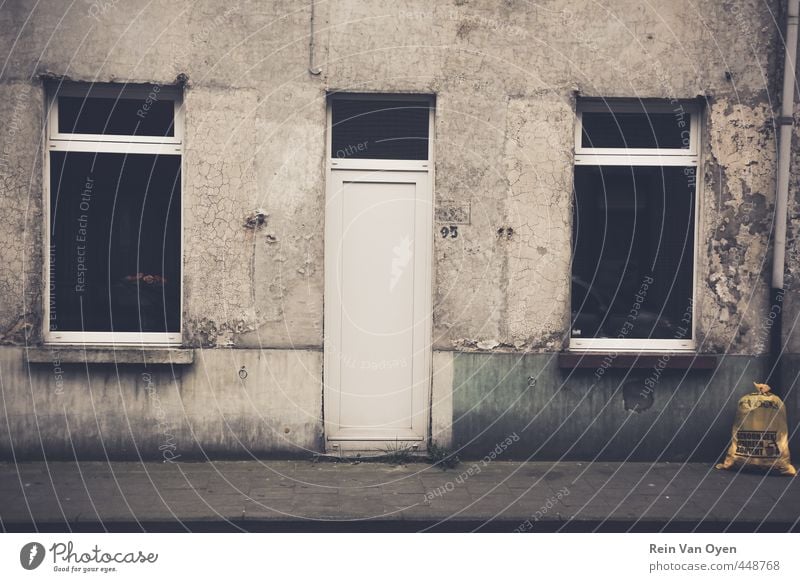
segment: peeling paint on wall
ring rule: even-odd
[[[702,247],[707,276],[700,270],[700,278],[707,284],[698,286],[702,299],[700,326],[707,351],[733,351],[741,353],[766,353],[766,340],[759,337],[758,328],[766,313],[767,297],[766,275],[771,267],[768,250],[774,199],[775,141],[771,111],[766,103],[754,99],[752,105],[729,99],[715,99],[710,105],[707,117],[708,159],[702,208],[707,244]]]

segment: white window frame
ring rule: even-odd
[[[575,130],[575,156],[597,155],[606,156],[615,155],[627,158],[642,156],[667,158],[661,165],[671,165],[670,159],[674,157],[678,158],[697,157],[699,149],[698,110],[696,104],[677,101],[673,103],[630,102],[624,102],[594,100],[590,101],[581,101],[578,106]],[[680,107],[690,117],[686,125],[682,130],[688,132],[688,148],[607,148],[583,147],[582,142],[583,129],[582,122],[582,116],[584,112],[614,113],[663,113],[675,114]],[[682,165],[682,162],[675,161],[673,165]]]
[[[433,167],[432,156],[433,144],[435,96],[426,94],[365,93],[330,92],[328,96],[326,111],[328,132],[326,137],[328,168],[335,169],[378,170],[428,171]],[[334,157],[332,149],[333,119],[333,101],[340,100],[390,101],[426,101],[430,108],[428,124],[429,138],[428,160],[413,160],[369,159],[353,157],[343,158]]]
[[[692,277],[692,323],[690,339],[667,339],[573,338],[570,315],[569,351],[596,352],[620,351],[629,352],[693,352],[696,348],[696,325],[697,317],[695,312],[697,289],[699,210],[700,188],[700,166],[699,162],[700,140],[699,133],[701,109],[696,103],[676,100],[671,102],[585,100],[578,102],[576,109],[575,146],[574,166],[683,166],[695,168],[694,217],[694,245]],[[690,117],[686,129],[689,133],[689,148],[629,148],[582,148],[582,116],[584,112],[606,112],[617,113],[630,112],[663,113],[667,112],[676,114],[680,107]],[[570,278],[573,273],[570,266]]]
[[[89,142],[94,145],[100,142],[112,144],[149,144],[178,145],[182,144],[183,129],[183,120],[181,115],[180,90],[172,87],[129,85],[122,87],[104,84],[86,84],[64,83],[49,97],[48,114],[49,139],[52,143],[65,145],[74,142]],[[62,96],[85,98],[90,97],[134,99],[143,102],[153,94],[159,99],[174,99],[174,119],[173,136],[124,135],[71,133],[63,133],[59,132],[57,98]],[[149,148],[140,153],[152,153]],[[95,149],[73,151],[100,151]]]
[[[143,136],[76,134],[66,134],[58,132],[58,96],[86,97],[89,93],[93,97],[115,97],[141,99],[143,103],[156,86],[102,84],[69,82],[60,84],[48,90],[46,103],[45,152],[43,163],[44,227],[44,300],[43,337],[46,344],[175,346],[182,344],[183,306],[183,260],[180,261],[180,308],[178,332],[110,332],[50,331],[50,221],[51,217],[50,198],[50,152],[55,151],[104,153],[181,155],[181,177],[180,200],[181,208],[180,243],[183,250],[183,222],[184,218],[183,197],[183,166],[184,120],[181,89],[173,86],[158,86],[157,98],[174,100],[174,136]]]

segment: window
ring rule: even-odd
[[[354,162],[359,167],[372,167],[390,169],[400,161],[426,169],[430,160],[429,139],[431,131],[433,101],[431,97],[423,95],[331,94],[329,111],[331,132],[330,138],[330,150],[331,166],[341,168],[350,167]]]
[[[54,343],[122,343],[175,344],[181,341],[181,163],[183,130],[180,91],[173,87],[63,84],[50,91],[48,106],[46,175],[48,238],[45,340]]]
[[[695,261],[698,133],[698,109],[691,104],[679,102],[668,103],[587,101],[579,103],[577,112],[573,218],[573,250],[571,296],[572,314],[570,348],[589,350],[688,350],[694,348],[694,323],[693,310]]]

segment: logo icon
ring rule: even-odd
[[[27,570],[33,570],[40,566],[45,557],[45,549],[42,544],[35,542],[30,542],[23,546],[20,552],[20,562],[23,568]]]
[[[393,291],[400,280],[405,270],[412,258],[412,242],[409,236],[405,236],[398,244],[393,247],[393,252],[394,256],[391,263],[391,270],[390,291]]]

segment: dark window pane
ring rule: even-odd
[[[172,100],[158,98],[158,94],[153,92],[157,99],[150,98],[134,99],[100,98],[68,97],[62,96],[58,98],[58,117],[59,133],[65,133],[115,135],[133,135],[166,137],[174,135],[174,104]]]
[[[641,338],[691,340],[694,230],[695,167],[576,166],[575,187],[572,284],[572,338]]]
[[[180,156],[167,155],[66,152],[51,152],[51,206],[50,329],[56,331],[179,332],[180,322]]]
[[[428,160],[429,113],[430,104],[426,101],[393,101],[381,100],[333,99],[332,158],[386,159],[403,160]]]
[[[690,131],[690,114],[677,105],[675,112],[656,113],[640,112],[583,112],[582,117],[582,148],[628,148],[689,149]]]

